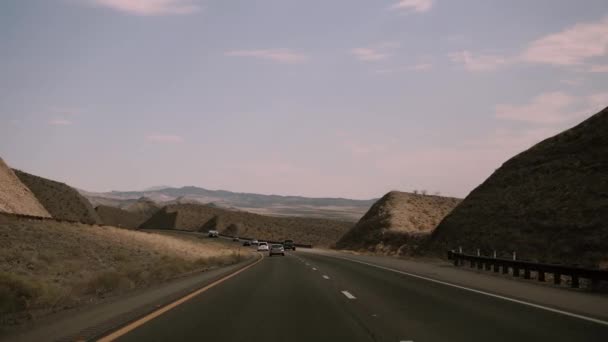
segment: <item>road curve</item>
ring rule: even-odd
[[[243,341],[257,339],[300,341],[508,341],[608,341],[608,326],[519,304],[349,261],[316,254],[295,252],[285,257],[267,257],[260,263],[119,337],[117,341]]]

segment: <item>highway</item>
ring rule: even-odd
[[[284,257],[264,257],[260,262],[152,319],[145,319],[131,327],[127,326],[120,336],[116,336],[118,341],[243,341],[260,340],[313,341],[535,341],[608,341],[608,325],[589,321],[473,292],[363,264],[318,254],[294,252]]]

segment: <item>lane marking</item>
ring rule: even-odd
[[[222,278],[211,283],[196,291],[177,300],[133,322],[97,340],[99,342],[110,342],[115,340],[137,328],[143,325],[191,299],[213,287],[220,284],[246,270],[258,264],[265,258],[261,255],[259,259],[255,262],[230,274],[227,275]]]
[[[340,292],[349,299],[356,299],[356,297],[349,292],[345,290],[344,290]]]
[[[341,259],[373,267],[401,274],[420,279],[456,288],[475,293],[480,294],[499,299],[528,306],[547,311],[595,323],[608,326],[608,321],[606,321],[566,311],[524,301],[479,290],[474,289],[459,285],[419,275],[386,267],[352,259],[335,256],[329,256],[334,258]]]
[[[329,276],[325,275],[321,276],[325,279],[329,280],[331,278]]]
[[[315,271],[318,269],[313,267],[312,270]]]

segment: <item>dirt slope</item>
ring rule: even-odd
[[[34,194],[39,201],[54,218],[76,221],[89,224],[100,224],[101,220],[87,199],[82,196],[76,190],[65,184],[26,173],[19,170],[13,170],[19,178]]]
[[[133,213],[143,215],[149,218],[159,210],[160,210],[161,206],[157,204],[157,203],[150,199],[145,197],[140,197],[136,202],[131,204],[124,208],[126,210]]]
[[[158,229],[179,229],[195,231],[206,231],[210,229],[216,229],[227,234],[260,239],[280,241],[286,239],[294,239],[297,243],[310,244],[317,246],[328,246],[336,242],[352,225],[351,223],[324,219],[317,219],[293,217],[273,217],[238,211],[233,211],[204,205],[192,204],[178,204],[164,207],[140,227]]]
[[[485,254],[495,249],[504,254],[515,250],[522,259],[539,260],[572,264],[576,263],[593,266],[608,261],[608,107],[575,127],[543,141],[506,162],[464,200],[436,229],[431,240],[433,249],[439,253],[460,246],[471,252],[480,247]]]
[[[45,209],[27,186],[23,184],[15,174],[12,169],[7,166],[0,157],[0,212],[46,217],[50,217],[49,212]]]
[[[336,243],[336,248],[359,250],[363,249],[376,252],[395,253],[408,253],[417,249],[420,244],[446,215],[459,203],[460,199],[446,197],[416,194],[392,191],[376,202],[357,224]]]

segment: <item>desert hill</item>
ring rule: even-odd
[[[210,229],[216,229],[223,233],[245,237],[278,241],[286,239],[294,239],[297,243],[310,244],[317,246],[330,246],[353,225],[348,222],[320,219],[293,217],[273,217],[197,204],[178,204],[166,206],[159,211],[140,227],[146,229],[176,229],[196,231],[206,231]]]
[[[404,192],[393,191],[388,193],[375,203],[359,222],[336,243],[336,248],[359,250],[363,249],[376,252],[396,253],[401,254],[417,249],[424,239],[426,239],[444,217],[459,203],[460,199],[455,198],[408,193]]]
[[[90,224],[100,224],[101,220],[87,199],[82,196],[76,190],[65,184],[26,173],[19,170],[13,170],[22,183],[26,185],[34,194],[38,200],[54,218],[75,221]]]
[[[51,217],[49,213],[42,205],[28,187],[22,183],[20,179],[16,176],[12,169],[7,166],[4,161],[0,158],[0,211],[8,213],[45,217]]]
[[[522,259],[581,264],[592,266],[608,262],[608,108],[573,128],[545,140],[507,161],[482,184],[469,194],[456,209],[444,219],[434,232],[431,239],[431,247],[438,253],[461,246],[470,253],[477,248],[488,254],[493,250],[503,253],[517,252]]]

